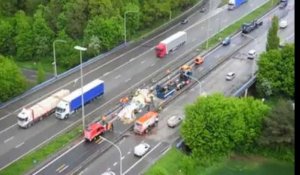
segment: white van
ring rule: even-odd
[[[249,50],[247,58],[250,59],[255,59],[257,55],[255,50],[253,49],[251,50]]]

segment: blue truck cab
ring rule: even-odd
[[[228,3],[228,10],[232,10],[238,7],[244,3],[245,3],[249,0],[229,0]]]

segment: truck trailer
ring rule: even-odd
[[[55,113],[57,118],[62,119],[66,119],[75,111],[82,107],[81,94],[82,96],[81,89],[82,88],[79,88],[71,93],[71,94],[62,99],[58,104]],[[101,79],[96,79],[83,87],[83,104],[85,104],[100,96],[104,94],[104,81],[100,80]]]
[[[157,57],[162,58],[164,57],[171,52],[175,50],[181,46],[184,45],[187,40],[187,33],[183,31],[180,31],[176,33],[162,41],[155,47],[156,55]]]
[[[34,122],[41,120],[45,117],[53,113],[54,112],[57,105],[63,98],[70,94],[70,91],[65,89],[63,89],[43,100],[37,103],[31,107],[29,108],[23,108],[23,109],[18,115],[18,125],[23,128],[27,128],[31,126]]]
[[[154,127],[158,121],[158,113],[153,111],[150,111],[135,121],[134,128],[134,132],[137,134],[141,134],[148,133],[152,127]]]
[[[229,0],[228,3],[228,10],[232,10],[242,5],[242,4],[247,2],[249,0]]]

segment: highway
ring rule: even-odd
[[[200,19],[197,15],[191,17],[190,22],[186,25],[177,25],[166,32],[139,46],[120,55],[112,54],[96,63],[86,67],[84,70],[84,84],[85,84],[97,78],[104,79],[107,91],[104,96],[100,99],[91,103],[85,107],[87,119],[87,121],[91,121],[91,118],[105,114],[115,103],[119,98],[130,92],[130,88],[133,89],[140,85],[142,81],[149,79],[155,74],[159,72],[163,72],[172,64],[181,59],[189,58],[191,55],[195,55],[196,51],[192,52],[199,44],[204,41],[206,37],[212,35],[225,26],[240,18],[262,4],[264,0],[254,0],[229,13],[226,9],[218,9],[208,14],[207,18],[212,17],[209,21],[210,29],[208,36],[205,30],[205,26],[207,26],[207,20]],[[19,128],[16,124],[16,116],[24,105],[31,105],[62,88],[66,88],[72,90],[76,89],[80,87],[78,79],[80,74],[77,72],[52,84],[37,92],[19,101],[8,106],[3,110],[0,111],[1,115],[0,130],[0,165],[1,169],[35,148],[51,139],[56,135],[73,126],[76,121],[80,121],[81,112],[74,115],[66,121],[57,120],[54,116],[49,117],[43,121],[26,130]],[[171,55],[163,59],[156,59],[154,53],[153,46],[160,41],[178,30],[184,30],[188,32],[188,41],[186,45]],[[210,59],[205,64],[210,64]],[[226,16],[225,20],[223,16]]]
[[[204,91],[209,94],[215,92],[222,92],[227,95],[229,95],[238,88],[250,78],[252,73],[256,67],[253,67],[255,61],[246,59],[246,53],[251,49],[256,49],[259,54],[265,49],[265,43],[267,31],[270,22],[269,19],[275,13],[278,15],[288,19],[289,23],[289,27],[279,32],[279,34],[283,40],[292,36],[294,32],[294,18],[293,7],[288,14],[288,16],[284,16],[287,11],[277,10],[264,18],[264,25],[251,33],[249,35],[257,39],[233,55],[231,58],[220,67],[201,80],[202,84],[202,92]],[[165,123],[167,118],[168,117],[179,112],[179,110],[175,110],[175,108],[181,109],[182,108],[174,107],[173,104],[164,110],[160,116],[162,116],[158,127],[153,130],[151,134],[145,137],[139,136],[134,136],[130,131],[125,135],[129,136],[124,138],[118,143],[123,153],[123,172],[130,174],[137,174],[144,169],[143,167],[153,162],[155,158],[167,149],[178,135],[177,131],[167,128]],[[118,172],[119,170],[118,162],[119,158],[118,153],[115,148],[111,148],[102,155],[98,154],[109,144],[105,142],[99,141],[96,143],[79,143],[67,152],[45,166],[38,170],[36,174],[67,174],[72,172],[76,169],[81,166],[81,163],[85,162],[87,158],[94,155],[98,157],[95,161],[83,170],[82,174],[97,174],[105,171],[109,169]],[[221,55],[225,55],[235,50],[241,45],[252,38],[239,35],[233,38],[231,45],[227,47],[220,47],[207,55],[205,63],[197,70],[200,74],[201,70],[210,67],[210,64],[216,63]],[[143,141],[145,141],[151,145],[153,151],[140,160],[132,155],[132,150],[134,146]],[[129,126],[122,124],[117,120],[114,133],[105,135],[108,139],[113,140],[123,131]],[[237,76],[232,82],[225,82],[225,74],[231,71],[235,71]],[[193,94],[200,92],[198,85],[189,92],[187,94],[191,93],[190,101],[197,96]],[[173,103],[182,107],[183,101]],[[186,95],[178,98],[183,100]],[[200,76],[196,74],[193,76]]]

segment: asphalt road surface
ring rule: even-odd
[[[107,88],[105,95],[100,99],[91,103],[84,108],[86,112],[85,116],[89,118],[103,115],[111,107],[115,105],[113,102],[130,91],[128,89],[138,85],[143,80],[150,77],[157,72],[163,72],[169,66],[185,56],[190,56],[192,50],[208,36],[210,36],[225,26],[233,22],[260,5],[266,1],[260,0],[254,0],[245,4],[236,10],[229,12],[225,9],[218,9],[208,14],[208,18],[211,17],[209,21],[197,18],[190,17],[190,22],[186,25],[178,25],[168,31],[136,48],[124,53],[120,56],[112,55],[105,58],[96,63],[86,67],[84,70],[84,84],[85,84],[97,78],[104,80]],[[1,169],[30,151],[34,149],[41,144],[47,141],[56,135],[74,125],[75,121],[79,121],[81,117],[80,112],[74,115],[67,120],[63,121],[57,120],[53,115],[41,122],[26,130],[19,128],[16,124],[16,116],[23,106],[31,105],[62,88],[66,88],[72,90],[79,88],[79,73],[77,72],[44,88],[29,96],[19,101],[8,106],[3,110],[0,111],[1,116],[0,129],[0,165]],[[188,32],[188,43],[177,51],[163,59],[159,59],[155,58],[153,47],[160,41],[178,30],[184,30]],[[207,25],[211,30],[204,32]],[[207,64],[212,60],[210,59]]]
[[[250,78],[255,67],[253,67],[255,61],[246,59],[246,53],[251,49],[256,49],[258,53],[262,52],[265,47],[266,34],[268,27],[268,21],[273,14],[272,14],[264,18],[264,25],[258,29],[250,33],[248,37],[244,37],[238,36],[234,38],[231,45],[227,47],[220,47],[206,57],[205,64],[209,64],[213,60],[217,61],[217,59],[222,51],[225,53],[229,50],[234,50],[248,39],[255,38],[257,39],[239,51],[231,57],[229,61],[228,61],[201,81],[202,87],[201,92],[205,92],[209,94],[215,92],[222,92],[228,95],[238,88]],[[160,122],[158,127],[153,129],[151,135],[145,137],[135,136],[129,133],[129,137],[123,139],[118,143],[123,153],[123,172],[130,174],[137,174],[144,168],[141,168],[152,163],[154,159],[164,151],[171,144],[172,138],[176,138],[178,133],[174,130],[167,128],[165,122],[167,117],[177,113],[172,104],[163,111],[168,111],[160,115],[162,119]],[[92,143],[88,144],[79,142],[77,145],[65,154],[40,169],[37,174],[67,174],[73,171],[76,167],[80,166],[80,162],[84,162],[89,155],[97,154],[107,143],[99,141],[97,145]],[[118,152],[112,147],[89,166],[83,170],[83,174],[96,174],[109,170],[119,171],[118,166]],[[154,148],[148,155],[141,159],[138,159],[132,155],[132,150],[135,145],[144,141],[148,143]],[[277,11],[275,13],[288,19],[289,23],[289,27],[279,32],[283,39],[290,38],[293,36],[294,30],[293,32],[294,19],[293,12],[288,13],[288,16],[284,16],[283,11]],[[114,128],[118,129],[112,134],[104,137],[114,140],[115,136],[114,135],[122,132],[127,126],[116,121],[117,126]],[[236,72],[237,76],[233,81],[227,82],[225,79],[226,72],[232,71]],[[196,97],[195,93],[200,93],[199,85],[189,92],[190,93],[194,94],[189,97],[190,100]],[[199,72],[206,67],[210,65],[204,65],[200,67]],[[182,107],[183,101],[178,102]],[[135,166],[138,164],[143,164],[144,166]],[[187,97],[183,96],[178,99],[183,99]],[[180,109],[182,108],[174,107]]]

